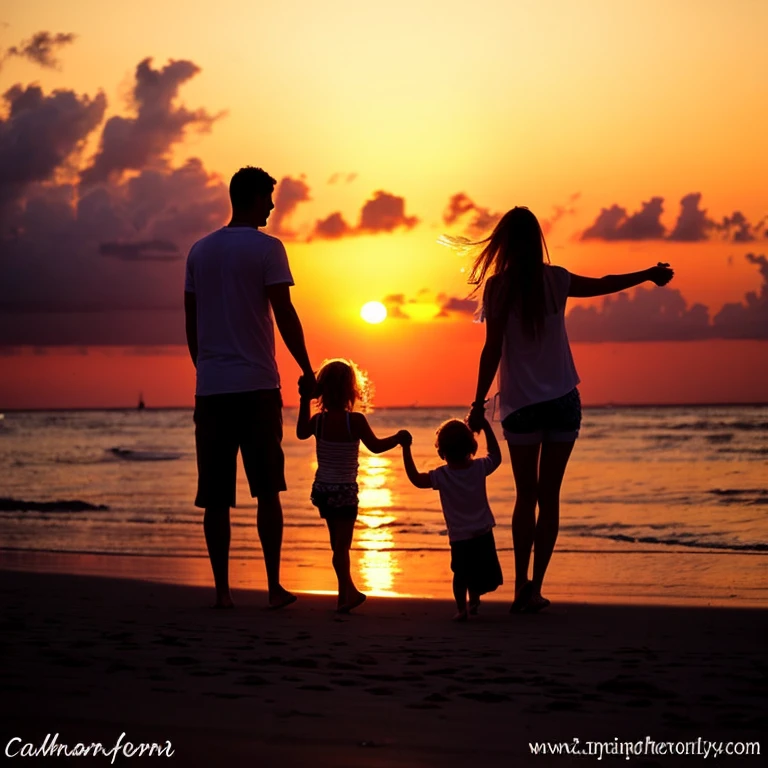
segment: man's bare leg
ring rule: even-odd
[[[211,507],[205,509],[204,520],[204,532],[215,583],[216,595],[216,602],[214,607],[226,609],[234,607],[229,588],[228,569],[228,564],[230,540],[230,507]]]
[[[263,551],[268,582],[269,608],[282,608],[296,601],[296,596],[284,589],[280,583],[280,566],[283,526],[283,517],[279,494],[258,497],[257,520],[257,528]]]

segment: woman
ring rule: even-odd
[[[477,244],[485,246],[475,259],[468,282],[478,285],[484,283],[482,314],[486,322],[486,340],[480,358],[476,395],[467,420],[474,432],[482,428],[486,395],[499,368],[500,411],[504,436],[508,442],[516,488],[516,501],[511,524],[515,557],[515,598],[511,612],[537,612],[550,604],[542,595],[542,583],[557,539],[559,524],[559,497],[562,480],[581,424],[581,405],[577,386],[579,382],[565,330],[565,308],[567,297],[594,297],[619,292],[649,280],[659,286],[667,285],[675,273],[662,263],[641,272],[592,278],[572,274],[563,268],[550,265],[545,240],[536,216],[526,207],[515,207],[503,216],[489,238]],[[532,548],[535,554],[531,581],[528,576]]]

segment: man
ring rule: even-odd
[[[230,533],[230,507],[235,506],[236,458],[240,449],[252,497],[257,498],[257,527],[263,551],[267,575],[270,608],[282,608],[297,598],[281,586],[279,578],[283,523],[279,492],[286,489],[282,446],[282,402],[275,353],[274,329],[270,309],[284,342],[302,371],[302,386],[313,387],[314,375],[306,350],[301,323],[290,298],[290,286],[294,284],[282,242],[260,231],[274,206],[272,196],[276,181],[261,169],[248,166],[239,170],[232,178],[229,191],[233,212],[230,223],[194,244],[188,256],[185,285],[186,332],[189,351],[196,368],[195,430],[198,470],[197,506],[205,509],[204,530],[216,588],[216,608],[233,608],[228,576]]]

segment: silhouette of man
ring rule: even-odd
[[[283,520],[279,493],[286,489],[282,446],[282,405],[272,315],[286,346],[302,370],[302,383],[311,388],[315,377],[307,354],[302,327],[290,296],[290,286],[294,284],[282,241],[260,231],[274,207],[272,197],[276,180],[260,168],[241,168],[231,179],[229,191],[233,211],[230,223],[193,244],[187,260],[185,287],[186,334],[190,354],[196,369],[195,428],[198,474],[196,506],[204,508],[204,531],[215,583],[217,608],[233,608],[228,575],[230,532],[230,508],[236,504],[236,458],[240,449],[252,498],[257,498],[257,528],[263,551],[268,583],[269,607],[282,608],[297,599],[279,583]]]

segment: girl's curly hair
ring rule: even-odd
[[[341,408],[347,410],[354,410],[356,403],[361,412],[366,413],[372,410],[371,400],[373,392],[373,388],[366,372],[359,368],[353,361],[339,358],[324,361],[316,375],[317,383],[315,394],[319,409],[325,411],[334,408]]]

